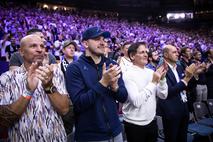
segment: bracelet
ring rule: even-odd
[[[28,91],[30,90],[25,90],[23,95],[22,96],[28,100],[30,100],[31,99],[34,92]]]
[[[32,96],[23,96],[25,99],[30,100],[31,100]]]

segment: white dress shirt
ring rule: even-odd
[[[172,64],[167,63],[169,67],[170,67],[172,71],[175,76],[175,78],[177,82],[177,83],[181,81],[187,86],[187,84],[184,80],[180,80],[178,73],[176,69],[177,65],[175,63],[175,66],[170,65]],[[183,91],[179,94],[181,95],[181,99],[183,102],[187,102],[187,98],[186,93],[187,92]]]

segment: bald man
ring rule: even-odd
[[[185,72],[180,65],[176,64],[178,60],[179,56],[177,49],[177,48],[171,45],[167,45],[163,50],[163,55],[166,63],[168,64],[169,68],[167,72],[166,77],[168,88],[168,95],[167,99],[163,100],[164,99],[159,99],[158,103],[160,110],[162,114],[163,123],[165,138],[165,142],[187,142],[187,132],[189,116],[188,110],[186,93],[185,91],[188,86],[189,88],[189,81],[192,80],[193,76],[197,74],[195,64],[192,64],[188,67],[186,67]]]
[[[47,64],[45,66],[43,63],[45,56],[45,49],[44,44],[42,40],[39,36],[35,35],[29,35],[22,38],[20,44],[20,53],[24,60],[24,62],[22,66],[13,71],[9,71],[3,74],[0,78],[0,104],[3,109],[3,114],[0,115],[1,120],[7,123],[3,124],[0,120],[2,126],[6,127],[10,126],[9,133],[9,137],[10,141],[14,142],[21,141],[55,141],[60,142],[67,141],[66,136],[65,130],[63,124],[60,114],[63,115],[67,113],[69,109],[69,105],[70,101],[68,97],[64,82],[64,77],[59,67],[55,67]]]
[[[9,68],[10,70],[14,70],[15,69],[23,64],[23,60],[22,56],[21,56],[19,51],[18,51],[14,53],[13,53],[10,59],[9,64]],[[42,30],[38,29],[31,29],[27,31],[27,35],[37,35],[42,39],[45,44],[46,42],[46,41],[44,37],[44,33],[43,35]],[[45,56],[46,56],[45,60],[46,58],[46,63],[51,64],[55,64],[56,62],[56,60],[54,56],[50,53],[47,53],[47,51]]]

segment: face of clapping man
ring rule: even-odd
[[[103,55],[104,55],[105,49],[105,43],[104,39],[109,38],[110,38],[110,33],[106,31],[102,31],[99,27],[91,27],[89,28],[83,32],[82,37],[83,44],[85,48],[86,52],[85,51],[86,55],[86,56],[90,56],[94,59],[93,60],[96,58],[100,58],[102,54]]]
[[[202,56],[201,52],[197,51],[196,53],[195,51],[194,59],[198,60],[199,61],[200,61]]]
[[[89,39],[85,41],[84,42],[84,43],[86,50],[87,55],[94,56],[99,56],[104,55],[105,48],[104,43],[104,38],[103,36],[99,36],[93,39]]]
[[[21,39],[20,46],[21,46],[20,51],[21,54],[24,59],[24,63],[26,67],[29,67],[33,62],[37,62],[38,64],[42,64],[43,59],[44,61],[45,53],[45,48],[43,40],[38,36],[36,35],[28,35]]]
[[[147,51],[148,53],[147,47],[146,49],[145,45],[141,45],[143,44],[139,45],[138,49],[137,47],[137,52],[135,54],[131,54],[130,56],[133,63],[133,64],[138,66],[142,68],[144,68],[144,67],[148,62],[148,56]]]
[[[191,54],[191,49],[189,48],[187,48],[184,54],[184,55],[186,58],[191,59],[192,53]]]
[[[166,61],[172,64],[176,64],[176,63],[178,60],[179,54],[177,48],[171,45],[167,45],[164,50],[165,50],[164,55],[164,59],[165,57]]]

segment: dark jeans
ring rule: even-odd
[[[158,134],[157,130],[157,125],[156,120],[153,120],[152,122],[147,125],[143,126],[132,124],[125,121],[124,122],[125,131],[127,139],[128,142],[139,142],[137,141],[144,142],[156,142],[157,140]]]

